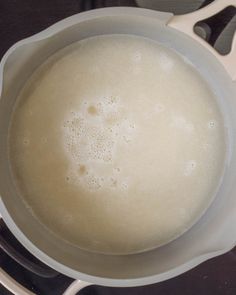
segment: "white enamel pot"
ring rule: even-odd
[[[42,261],[67,276],[77,279],[65,294],[75,294],[80,289],[90,283],[109,286],[137,286],[155,283],[174,277],[190,269],[208,259],[228,251],[235,246],[236,242],[236,95],[236,37],[234,40],[231,51],[227,56],[221,56],[199,37],[194,34],[193,27],[196,22],[211,16],[231,5],[236,6],[236,0],[216,0],[209,5],[195,12],[180,16],[138,8],[109,8],[94,10],[78,14],[61,21],[42,32],[17,43],[7,51],[0,64],[0,89],[1,93],[0,106],[0,211],[4,220],[17,239],[31,252]],[[182,236],[165,246],[139,254],[114,256],[91,253],[81,250],[50,234],[31,214],[26,208],[16,190],[12,180],[7,153],[7,138],[10,116],[18,93],[33,71],[47,58],[58,50],[76,41],[89,37],[103,34],[130,34],[147,37],[175,50],[191,61],[215,93],[220,107],[225,119],[225,128],[227,135],[227,156],[225,172],[217,194],[211,205],[198,222]]]

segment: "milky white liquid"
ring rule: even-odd
[[[143,251],[166,243],[178,236],[191,226],[208,206],[215,192],[223,170],[225,150],[223,121],[214,96],[197,71],[178,54],[150,40],[133,36],[111,35],[90,38],[67,47],[52,57],[35,72],[22,91],[12,117],[9,140],[9,152],[13,173],[17,187],[37,218],[52,231],[69,242],[89,250],[115,254]]]

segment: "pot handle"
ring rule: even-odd
[[[230,52],[226,55],[221,55],[210,45],[202,39],[202,38],[195,34],[194,30],[194,26],[197,22],[213,16],[227,7],[232,6],[236,7],[236,0],[216,0],[208,5],[194,12],[183,15],[177,15],[172,17],[167,24],[168,26],[178,30],[188,35],[197,41],[202,45],[208,49],[219,61],[223,66],[233,80],[236,81],[236,33],[235,31]]]
[[[62,295],[75,295],[84,288],[88,286],[92,285],[94,284],[86,282],[79,280],[75,280],[66,290]]]

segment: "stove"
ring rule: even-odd
[[[0,59],[9,47],[19,40],[32,35],[44,29],[54,23],[73,14],[90,9],[113,6],[138,6],[181,14],[193,11],[213,1],[211,0],[108,0],[39,0],[0,1],[0,34],[1,38],[0,51]],[[116,288],[97,286],[89,286],[80,291],[80,295],[150,295],[154,294],[163,295],[236,295],[236,247],[233,250],[221,256],[211,259],[188,272],[165,282],[147,286],[131,288]],[[7,295],[11,294],[20,295],[34,294],[39,295],[62,295],[73,282],[74,280],[59,273],[40,262],[21,245],[6,227],[4,221],[0,219],[0,295]],[[221,53],[225,54],[229,51],[233,34],[236,28],[236,9],[229,7],[217,15],[201,22],[195,28],[195,32],[207,41]]]

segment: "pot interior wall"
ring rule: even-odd
[[[24,45],[14,51],[7,60],[4,71],[3,91],[0,103],[0,193],[2,197],[2,202],[0,207],[7,222],[16,235],[29,249],[46,262],[68,275],[76,277],[80,275],[77,271],[95,276],[116,279],[132,279],[161,274],[181,265],[197,256],[224,249],[226,244],[231,246],[236,216],[235,212],[236,201],[234,197],[236,164],[235,145],[236,109],[235,84],[230,80],[221,65],[216,61],[214,57],[194,41],[180,33],[167,27],[157,19],[130,15],[115,15],[113,16],[105,16],[81,22],[59,32],[53,36]],[[228,151],[226,168],[223,182],[213,203],[197,224],[181,237],[167,245],[152,251],[140,254],[121,256],[113,256],[88,253],[68,244],[52,234],[37,221],[26,207],[19,196],[12,182],[7,154],[7,132],[11,113],[17,95],[27,79],[37,67],[49,56],[59,49],[71,43],[91,36],[105,34],[131,34],[143,36],[156,40],[161,43],[178,51],[192,61],[211,86],[217,96],[225,118],[225,125],[228,135]],[[35,252],[35,248],[27,240],[28,238],[36,247],[59,263],[48,260],[45,255]],[[62,268],[66,266],[73,270]],[[3,202],[7,210],[5,212]]]

